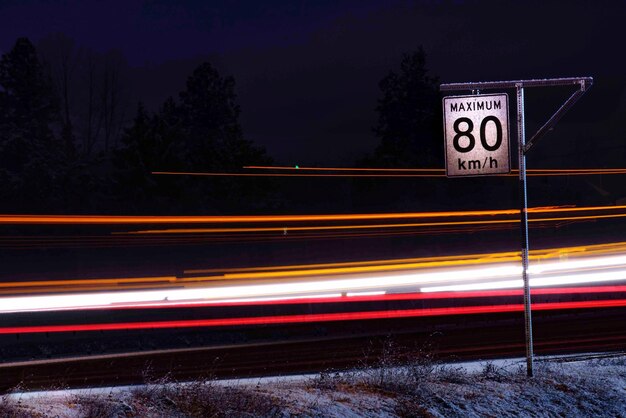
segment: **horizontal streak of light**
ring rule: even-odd
[[[114,234],[109,234],[101,236],[93,236],[93,239],[80,237],[64,236],[51,237],[44,239],[26,237],[0,237],[0,248],[27,248],[33,246],[49,245],[64,246],[87,244],[105,247],[109,245],[122,245],[164,243],[181,244],[199,242],[216,242],[239,241],[243,238],[257,239],[263,237],[256,234],[250,234],[246,235],[238,234],[234,236],[230,234],[213,234],[205,236],[174,236],[170,235],[158,236],[141,236]],[[406,231],[370,231],[366,233],[322,234],[298,234],[297,237],[322,238],[326,237],[375,236],[395,236],[409,233],[424,234],[438,234],[460,232],[493,231],[508,228],[504,225],[488,225],[481,227],[469,228],[431,228],[427,230],[417,229]],[[281,239],[295,237],[282,234],[264,235],[264,238],[276,238]]]
[[[396,271],[434,267],[446,267],[516,261],[520,260],[520,252],[511,252],[474,254],[366,261],[359,262],[325,263],[228,269],[205,269],[185,270],[184,275],[214,273],[214,276],[205,276],[177,277],[173,276],[132,278],[105,278],[57,280],[44,281],[0,282],[0,289],[19,289],[32,287],[39,291],[47,286],[46,291],[56,291],[55,287],[69,286],[124,285],[136,284],[153,285],[156,281],[162,286],[167,286],[194,283],[199,284],[210,281],[267,278],[274,279],[315,275]],[[536,274],[543,271],[581,267],[590,262],[591,266],[606,266],[618,264],[621,260],[614,255],[599,259],[589,258],[593,255],[614,254],[618,251],[626,251],[626,242],[609,243],[552,249],[531,250],[529,257],[531,261],[536,261],[531,267]],[[546,262],[542,260],[561,256],[566,255],[574,260],[556,262]],[[580,256],[584,258],[576,262]]]
[[[339,279],[328,279],[303,282],[254,284],[203,288],[180,288],[159,290],[112,292],[35,296],[15,296],[0,298],[0,312],[12,312],[84,309],[91,306],[100,307],[123,303],[157,303],[161,301],[218,301],[249,298],[287,298],[314,292],[354,292],[402,286],[421,286],[421,292],[462,291],[521,288],[522,283],[521,279],[493,281],[494,277],[504,279],[520,274],[522,266],[514,265],[497,265],[499,266],[449,271],[409,272],[398,274],[373,277],[362,277]],[[550,277],[531,277],[530,282],[532,287],[557,285],[565,285],[626,280],[626,272],[622,271],[598,272]],[[279,276],[297,277],[293,272],[262,272],[225,276],[226,279],[249,278],[275,278]],[[582,259],[538,266],[539,270],[566,270],[576,267]],[[594,266],[615,266],[624,257],[607,257],[602,260],[594,259]],[[477,283],[430,286],[423,286],[437,282],[466,281],[480,278],[492,281]],[[335,269],[300,270],[300,277],[307,274],[316,275],[338,273]],[[535,266],[531,266],[529,272],[533,275]],[[344,274],[355,270],[344,270],[339,271]],[[197,281],[202,278],[190,278]]]
[[[208,245],[222,243],[252,243],[274,241],[309,240],[324,240],[393,237],[411,235],[435,235],[469,233],[488,231],[495,231],[513,229],[513,225],[501,224],[503,225],[481,226],[457,228],[434,228],[405,230],[397,230],[358,232],[330,233],[322,232],[302,233],[287,235],[280,234],[276,235],[242,234],[224,236],[219,234],[203,235],[193,235],[189,234],[182,236],[178,235],[176,240],[162,240],[168,236],[150,235],[127,235],[132,239],[121,241],[111,241],[95,243],[76,241],[72,243],[26,244],[20,244],[0,243],[0,249],[13,250],[25,250],[33,248],[39,249],[44,248],[99,248],[134,247],[152,247],[172,245],[186,245],[190,246],[201,245]],[[550,226],[539,223],[530,225],[531,228],[549,228]],[[145,240],[137,239],[145,236]]]
[[[316,275],[362,273],[382,272],[434,267],[446,267],[520,260],[519,252],[508,252],[495,254],[474,254],[459,256],[446,256],[405,259],[383,260],[368,262],[331,263],[252,268],[248,269],[226,269],[190,270],[183,273],[223,273],[212,276],[204,276],[178,277],[172,276],[136,278],[107,278],[55,280],[47,281],[0,282],[0,288],[19,288],[32,287],[43,288],[50,284],[52,287],[59,286],[86,285],[90,286],[101,285],[118,285],[139,284],[143,283],[152,285],[156,282],[161,282],[162,285],[201,283],[211,281],[269,278],[273,279]],[[540,253],[531,252],[530,257],[531,261],[541,257]]]
[[[443,292],[417,293],[392,293],[372,294],[377,292],[363,292],[359,295],[353,295],[346,297],[338,294],[335,298],[329,297],[317,298],[313,295],[298,297],[288,297],[273,299],[269,305],[344,303],[373,302],[406,301],[453,299],[461,299],[507,297],[523,296],[523,289],[500,289],[496,290],[470,291],[457,292],[455,291]],[[243,299],[238,301],[201,301],[135,304],[119,304],[103,307],[88,308],[95,310],[142,309],[165,309],[193,307],[261,306],[266,304]],[[557,288],[541,288],[533,289],[533,296],[597,294],[626,292],[626,285],[614,285],[612,286],[600,286]],[[362,293],[373,293],[368,296]]]
[[[383,260],[361,261],[330,263],[302,264],[295,265],[273,266],[244,268],[228,269],[194,269],[184,270],[184,274],[193,274],[217,272],[229,273],[230,272],[240,273],[244,272],[267,271],[300,270],[327,268],[358,267],[364,267],[385,265],[390,266],[401,266],[409,264],[416,265],[421,265],[422,263],[443,262],[476,259],[490,260],[499,259],[503,257],[514,260],[520,259],[519,252],[504,252],[493,254],[474,254],[450,256],[439,256],[415,258],[391,259]]]
[[[156,234],[136,235],[108,235],[100,241],[80,240],[68,240],[57,242],[52,240],[39,243],[20,242],[14,243],[0,239],[0,249],[19,250],[34,248],[82,248],[86,246],[90,248],[141,247],[151,247],[169,245],[207,245],[221,243],[249,243],[273,241],[306,240],[321,240],[393,237],[411,235],[435,235],[464,234],[480,232],[510,230],[515,228],[515,224],[499,224],[497,225],[484,225],[449,227],[424,227],[420,228],[381,230],[383,231],[370,230],[361,232],[351,231],[340,233],[316,232],[292,234],[254,234],[250,233],[230,234],[210,234],[160,235]],[[545,222],[535,222],[529,225],[530,228],[557,228],[567,225],[574,224],[579,221],[566,221],[553,224]],[[590,222],[593,220],[584,220],[581,222]]]
[[[159,234],[217,233],[223,233],[230,232],[234,233],[257,232],[279,232],[286,233],[300,231],[315,231],[373,229],[422,227],[429,226],[450,226],[515,223],[520,221],[518,220],[510,219],[512,220],[469,221],[432,222],[416,223],[390,224],[341,225],[311,226],[300,227],[296,226],[290,227],[266,227],[244,228],[183,228],[133,231],[125,232],[116,232],[115,235],[136,235]],[[626,214],[621,215],[626,217]]]
[[[78,285],[105,284],[145,283],[147,284],[151,284],[159,282],[171,283],[176,282],[177,278],[176,276],[164,276],[160,277],[123,278],[111,278],[64,280],[44,280],[36,281],[14,282],[0,282],[0,288],[25,287],[55,286],[60,285],[67,285],[71,284]]]
[[[103,306],[117,303],[150,302],[166,301],[235,299],[299,295],[309,293],[325,293],[366,290],[382,290],[386,287],[421,285],[441,281],[478,279],[483,277],[504,278],[521,273],[521,265],[503,265],[492,267],[488,267],[452,272],[405,273],[385,276],[383,281],[381,277],[365,277],[338,279],[329,279],[288,283],[275,283],[179,289],[92,293],[34,296],[0,297],[0,312],[13,312],[79,309],[89,306]]]
[[[114,235],[140,235],[163,234],[186,234],[209,233],[224,233],[228,232],[235,233],[268,232],[282,232],[286,234],[295,231],[312,231],[343,230],[381,229],[394,228],[429,227],[455,226],[478,225],[516,224],[521,221],[518,219],[503,219],[497,220],[454,221],[389,224],[336,225],[277,227],[233,228],[179,228],[115,232]],[[528,221],[532,223],[540,222],[575,221],[605,219],[622,218],[626,217],[626,213],[619,213],[617,214],[576,216],[562,217],[536,218],[530,218]]]
[[[322,298],[306,297],[299,298],[287,297],[274,300],[270,303],[260,302],[252,302],[245,300],[234,302],[217,301],[211,302],[191,302],[147,304],[117,305],[101,308],[89,308],[97,310],[137,309],[154,308],[158,309],[183,308],[192,305],[196,307],[248,306],[271,305],[289,305],[307,303],[314,304],[360,302],[384,302],[414,300],[467,299],[523,296],[525,292],[521,289],[499,289],[492,290],[453,292],[407,293],[385,293],[378,295],[373,294],[368,296],[362,293],[378,293],[376,292],[361,292],[360,296],[355,295],[339,299],[326,297]],[[626,285],[616,286],[601,286],[545,288],[533,289],[533,296],[570,295],[583,295],[607,293],[619,293],[626,292]]]
[[[606,267],[626,264],[626,255],[616,255],[612,256],[591,258],[589,257],[582,259],[571,260],[555,262],[545,262],[533,264],[529,269],[529,272],[533,274],[538,274],[553,271],[563,270],[584,269],[599,267]]]
[[[347,174],[325,173],[326,174],[310,173],[237,173],[215,172],[181,172],[155,171],[150,174],[157,175],[180,176],[215,177],[267,177],[310,178],[446,178],[446,174]],[[626,174],[626,171],[617,171],[611,170],[600,172],[543,172],[539,173],[533,172],[527,173],[527,177],[566,176],[608,175],[621,175]],[[492,174],[491,177],[517,177],[517,174]]]
[[[446,299],[517,296],[523,295],[521,288],[505,288],[496,290],[448,291],[443,291],[419,293],[403,293],[369,292],[348,293],[349,299],[343,297],[338,300],[333,300],[333,296],[340,298],[343,294],[326,294],[319,298],[314,295],[294,296],[290,295],[263,299],[272,301],[272,305],[280,304],[340,302],[361,302],[366,301],[370,302],[383,301]],[[260,305],[261,298],[254,301],[247,299],[204,301],[189,301],[173,302],[165,300],[154,302],[135,302],[75,308],[71,309],[88,309],[92,310],[111,309],[173,308],[194,307],[229,306],[239,306]],[[585,294],[626,292],[626,286],[609,286],[580,287],[568,288],[541,288],[533,289],[533,295],[581,294]]]
[[[136,216],[114,215],[107,216],[95,215],[12,215],[6,214],[0,215],[0,224],[74,224],[95,225],[118,224],[164,224],[199,223],[240,223],[273,222],[326,221],[371,220],[451,217],[492,216],[518,215],[520,209],[505,209],[501,210],[446,211],[428,212],[386,213],[360,214],[333,214],[311,215],[262,215],[240,216],[149,216],[142,215]],[[554,213],[609,210],[621,210],[626,209],[626,205],[616,205],[614,206],[567,207],[559,206],[537,207],[527,209],[529,213]]]
[[[348,292],[347,291],[346,296],[352,298],[356,297],[371,296],[378,296],[386,294],[386,291],[372,291],[366,292],[368,291],[364,292]]]
[[[520,251],[515,251],[495,253],[479,253],[459,255],[379,260],[355,262],[325,263],[259,267],[231,269],[196,269],[184,270],[184,274],[192,274],[218,272],[226,273],[231,272],[243,273],[244,272],[294,270],[328,268],[359,267],[386,265],[394,268],[409,264],[417,266],[442,266],[451,261],[462,261],[479,260],[479,262],[512,261],[520,260]],[[609,252],[626,251],[626,242],[615,242],[617,243],[586,245],[582,246],[541,249],[534,249],[530,251],[530,260],[536,260],[563,255],[574,256],[601,254]]]
[[[530,284],[531,288],[541,286],[551,286],[562,285],[583,284],[613,281],[626,280],[626,271],[620,271],[618,272],[610,272],[600,273],[596,272],[588,274],[572,274],[565,276],[561,276],[541,278],[530,278]],[[497,281],[493,281],[477,283],[423,287],[419,290],[423,292],[454,291],[489,290],[495,289],[520,288],[524,285],[522,279],[514,279],[516,280]]]
[[[521,279],[493,281],[494,277],[505,279],[521,273],[521,266],[513,264],[500,264],[494,266],[477,268],[439,271],[398,271],[394,274],[371,277],[334,278],[302,282],[252,284],[190,289],[182,288],[158,290],[115,292],[37,296],[17,296],[0,298],[0,312],[18,312],[28,310],[53,310],[80,309],[90,306],[104,306],[117,303],[143,303],[163,301],[200,300],[225,300],[249,298],[282,298],[314,292],[354,292],[399,286],[421,286],[421,292],[485,290],[522,287]],[[276,279],[280,277],[292,278],[310,276],[320,277],[336,274],[388,272],[390,265],[379,266],[328,268],[305,270],[224,274],[222,278],[231,280],[242,279]],[[529,273],[533,275],[542,272],[566,271],[578,268],[612,267],[626,264],[626,257],[621,255],[589,259],[590,258],[535,264],[530,266]],[[530,277],[531,287],[626,280],[626,270],[617,271],[571,274],[553,277]],[[473,279],[487,279],[487,282],[431,286],[422,286],[436,282],[467,281]],[[179,285],[195,281],[215,280],[216,276],[205,278],[186,278],[176,279]],[[20,286],[19,282],[10,285]]]
[[[319,171],[378,171],[385,172],[389,171],[408,172],[445,172],[445,169],[439,168],[394,168],[396,169],[388,168],[362,168],[340,167],[299,167],[297,168],[293,166],[243,166],[242,169],[261,170],[288,170]]]
[[[290,277],[318,276],[365,273],[374,273],[406,270],[433,267],[445,267],[464,266],[478,264],[482,264],[481,260],[457,260],[459,261],[437,262],[432,263],[426,262],[417,264],[391,265],[385,265],[362,267],[354,267],[324,268],[304,270],[285,271],[263,272],[227,273],[222,276],[226,279],[252,279]],[[481,274],[489,274],[497,271],[499,276],[502,271],[508,271],[512,268],[518,268],[518,266],[498,266],[494,267],[485,267]],[[190,280],[193,278],[184,278],[180,281]],[[426,273],[423,275],[436,274],[441,273]],[[473,269],[469,275],[475,275]],[[499,263],[506,260],[498,260]],[[421,274],[417,272],[413,274]],[[384,279],[388,279],[387,275]]]
[[[326,301],[343,297],[341,293],[331,293],[329,294],[310,295],[300,296],[276,297],[253,298],[237,299],[224,300],[219,302],[220,304],[240,306],[251,305],[256,305],[260,302],[273,302],[286,301],[292,303],[301,303],[304,301],[312,300],[321,301]],[[207,302],[189,302],[195,305],[205,303]],[[207,303],[207,306],[211,306],[216,305],[213,303]],[[155,306],[163,306],[158,304]]]
[[[340,167],[304,167],[284,166],[243,166],[244,169],[263,170],[297,170],[320,171],[352,171],[397,172],[445,172],[445,169],[441,168],[362,168]],[[626,172],[626,168],[585,168],[581,169],[527,169],[527,172],[535,173],[540,172],[588,172],[592,173],[613,172]],[[514,173],[520,172],[516,168],[511,171]]]
[[[291,173],[287,174],[283,173],[236,173],[214,172],[178,172],[156,171],[150,173],[154,175],[198,176],[205,177],[291,177],[289,178],[298,177],[329,178],[398,178],[418,178],[422,177],[426,178],[437,177],[445,177],[445,174],[326,174],[304,173]],[[499,176],[507,176],[506,174]]]
[[[0,327],[0,334],[88,331],[100,331],[123,330],[181,328],[281,324],[383,319],[457,315],[521,312],[524,308],[523,304],[512,304],[508,305],[480,306],[417,309],[318,314],[233,318],[138,322],[90,324],[55,325]],[[533,310],[538,311],[622,307],[626,306],[626,298],[617,300],[587,301],[542,303],[536,303],[532,305]]]

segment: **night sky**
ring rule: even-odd
[[[168,95],[176,95],[195,66],[208,59],[222,74],[235,76],[245,136],[263,146],[281,164],[349,165],[378,144],[371,128],[376,122],[375,106],[379,93],[377,83],[392,69],[398,68],[401,55],[423,45],[431,73],[444,82],[451,82],[580,76],[593,76],[596,82],[593,88],[564,120],[537,161],[554,165],[563,145],[576,143],[576,153],[592,158],[591,165],[617,165],[625,156],[606,153],[626,138],[623,120],[626,113],[626,60],[624,53],[626,1],[380,1],[370,0],[348,1],[137,1],[0,1],[0,52],[9,51],[18,36],[28,36],[36,45],[52,35],[62,33],[80,46],[102,53],[116,50],[126,61],[130,107],[140,99],[151,109],[156,109]],[[554,93],[529,92],[528,125],[542,122],[567,95],[568,91]],[[571,158],[566,165],[586,163]],[[592,142],[593,150],[584,144]]]

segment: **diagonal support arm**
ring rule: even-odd
[[[564,115],[580,98],[587,91],[588,87],[585,79],[580,79],[580,89],[575,91],[552,116],[533,136],[525,145],[523,151],[525,155],[537,141],[547,133],[553,129],[553,128]]]

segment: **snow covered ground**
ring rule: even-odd
[[[525,363],[521,360],[451,364],[439,364],[428,358],[420,358],[412,362],[399,364],[391,355],[375,367],[365,367],[347,372],[291,377],[176,383],[162,381],[139,386],[38,392],[15,392],[2,396],[0,403],[0,417],[151,417],[264,416],[382,417],[503,417],[510,416],[555,417],[591,416],[596,417],[626,417],[626,354],[581,360],[575,357],[562,359],[542,359],[536,362],[535,378],[526,378]]]

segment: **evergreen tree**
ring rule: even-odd
[[[382,95],[377,104],[378,121],[373,130],[381,140],[373,154],[357,161],[357,166],[366,167],[410,168],[443,168],[443,141],[441,131],[441,105],[437,77],[430,76],[426,66],[426,56],[421,46],[415,52],[403,54],[398,71],[391,70],[378,84]],[[434,181],[405,180],[380,178],[356,181],[353,184],[353,203],[361,210],[386,210],[409,211],[432,204],[442,185]]]
[[[10,52],[4,54],[0,60],[0,184],[5,209],[19,210],[36,201],[40,208],[51,207],[57,196],[55,189],[56,168],[62,152],[53,134],[52,126],[58,121],[58,102],[53,92],[50,80],[45,75],[34,46],[27,38],[19,38]]]
[[[441,107],[438,89],[438,78],[430,76],[426,67],[426,56],[421,46],[417,51],[403,55],[399,72],[392,71],[380,81],[379,85],[382,95],[377,104],[378,122],[373,131],[382,140],[372,156],[364,162],[371,166],[398,167],[441,167],[443,160],[443,147],[441,137]]]
[[[271,163],[264,150],[255,146],[252,142],[245,139],[239,122],[240,108],[236,101],[234,77],[223,77],[208,63],[202,63],[188,78],[185,90],[180,93],[181,103],[179,109],[184,128],[186,155],[184,163],[188,171],[207,172],[237,172],[247,165],[266,165]],[[231,178],[206,178],[189,179],[189,187],[194,198],[189,201],[191,205],[206,210],[218,212],[226,212],[252,210],[265,205],[270,184],[267,179]]]
[[[154,171],[234,172],[240,170],[244,165],[267,164],[271,161],[261,149],[244,139],[239,120],[240,109],[236,102],[233,77],[223,77],[207,62],[197,68],[187,80],[186,89],[180,93],[180,104],[170,98],[156,114],[150,115],[140,106],[132,126],[125,131],[121,149],[115,153],[114,163],[116,167],[115,194],[126,203],[141,211],[160,212],[183,210],[188,212],[213,213],[254,208],[261,201],[260,197],[267,194],[268,182],[254,179],[171,176],[152,175]]]
[[[267,163],[269,161],[264,152],[245,139],[239,122],[240,108],[236,103],[235,82],[233,77],[223,77],[208,63],[202,63],[192,74],[187,81],[185,90],[180,93],[181,102],[180,109],[186,131],[189,168],[198,171],[215,171],[236,170],[240,169],[242,165]]]
[[[116,169],[115,182],[115,196],[128,206],[138,210],[173,210],[181,208],[180,196],[184,189],[180,184],[183,179],[167,177],[158,177],[152,174],[153,171],[177,171],[181,169],[182,151],[182,133],[178,116],[178,109],[171,97],[165,103],[160,111],[153,115],[148,114],[142,104],[139,105],[132,125],[126,129],[121,141],[123,145],[114,153],[113,160]]]

